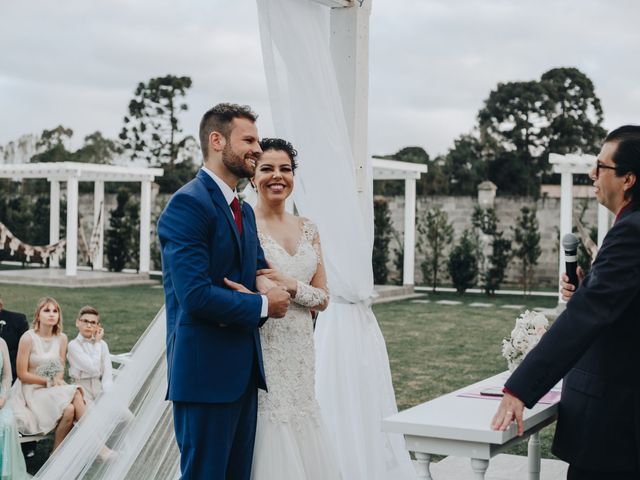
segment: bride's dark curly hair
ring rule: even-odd
[[[290,159],[291,163],[292,173],[296,174],[295,173],[295,169],[298,167],[296,158],[298,153],[291,143],[283,139],[277,138],[264,138],[260,141],[260,145],[263,152],[270,150],[278,151],[282,151],[286,153]]]

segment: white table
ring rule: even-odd
[[[557,414],[557,404],[538,404],[532,409],[524,409],[524,436],[518,437],[515,422],[504,432],[491,430],[490,424],[499,404],[499,399],[471,398],[458,396],[463,392],[478,392],[484,387],[501,386],[509,376],[509,372],[504,372],[495,376],[398,413],[383,420],[382,429],[387,432],[404,434],[407,450],[414,452],[419,466],[418,478],[432,480],[429,467],[432,454],[470,457],[475,479],[483,480],[491,458],[516,443],[530,437],[528,450],[529,458],[529,480],[540,480],[540,446],[537,432],[554,421]]]

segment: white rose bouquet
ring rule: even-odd
[[[513,371],[530,351],[536,346],[542,336],[547,330],[549,323],[546,317],[540,312],[526,310],[516,320],[516,324],[509,337],[502,340],[502,355],[508,362],[509,370]]]

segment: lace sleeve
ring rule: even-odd
[[[297,304],[310,308],[325,306],[329,300],[329,294],[326,289],[318,288],[306,284],[302,282],[298,281],[296,294],[293,300]]]
[[[304,233],[307,239],[312,245],[316,253],[317,259],[317,269],[315,274],[311,281],[312,285],[305,284],[305,283],[298,281],[296,294],[293,299],[294,302],[311,309],[318,309],[323,310],[327,305],[329,301],[329,291],[327,286],[326,275],[322,258],[322,254],[320,246],[320,239],[316,224],[305,218],[303,226]]]

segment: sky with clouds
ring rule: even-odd
[[[424,147],[432,156],[447,152],[456,137],[473,129],[478,110],[498,82],[536,80],[551,67],[575,66],[592,78],[605,113],[605,129],[625,123],[640,123],[640,1],[628,0],[373,0],[370,28],[370,72],[369,143],[371,154],[388,154],[410,144]],[[193,85],[186,98],[190,110],[181,116],[185,132],[195,135],[200,115],[216,102],[229,101],[250,104],[260,115],[259,126],[262,136],[273,134],[261,53],[255,0],[188,0],[181,2],[162,0],[7,0],[2,3],[0,24],[0,144],[62,124],[73,129],[77,147],[84,136],[97,130],[110,137],[116,137],[137,83],[166,74],[191,76]]]

